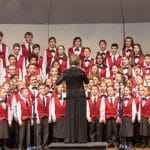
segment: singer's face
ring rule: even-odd
[[[28,98],[28,95],[29,93],[27,89],[24,89],[23,94],[24,97],[27,98]]]
[[[46,93],[45,86],[40,86],[39,89],[39,93],[43,95],[47,94]]]
[[[131,45],[131,39],[126,39],[126,43],[125,41],[126,47],[128,47],[128,49]]]
[[[124,95],[127,96],[130,94],[130,89],[127,87],[125,87],[124,90]]]
[[[107,94],[110,96],[114,96],[114,92],[115,94],[113,87],[108,87],[107,90]]]
[[[25,39],[27,43],[32,43],[32,39],[34,38],[30,35],[26,35]]]
[[[2,89],[0,95],[2,99],[5,99],[7,94],[6,90],[4,89]]]
[[[94,86],[93,85],[91,92],[92,95],[95,96],[97,95],[99,91],[98,87]]]
[[[104,51],[106,48],[106,44],[104,42],[100,42],[99,46],[102,51]]]

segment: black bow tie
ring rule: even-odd
[[[122,68],[124,69],[128,69],[130,68],[126,66],[124,67]]]
[[[124,100],[129,100],[129,98],[125,97]]]
[[[91,60],[87,59],[84,59],[85,62],[89,62]]]
[[[103,97],[106,98],[108,96],[104,94],[103,95],[102,93],[101,98]]]
[[[135,55],[134,58],[135,59],[139,59],[141,57],[139,55]]]
[[[33,90],[37,89],[37,87],[32,87],[32,91]]]
[[[63,60],[63,57],[59,57],[59,60]]]
[[[75,48],[75,51],[80,51],[79,48]]]
[[[104,56],[107,54],[103,52],[102,51],[101,55]]]
[[[54,53],[55,53],[55,50],[53,49],[49,50]]]
[[[6,103],[6,100],[4,99],[0,101],[0,103],[4,103],[2,102]]]
[[[130,52],[131,52],[131,49],[128,49],[125,51]]]
[[[146,97],[142,97],[143,102],[144,101],[147,101],[147,98]]]
[[[150,67],[145,67],[147,68],[145,69],[150,71]]]

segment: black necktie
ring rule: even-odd
[[[28,100],[26,100],[26,105],[28,108]]]
[[[96,103],[96,97],[94,97],[94,106]]]
[[[42,100],[44,105],[45,107],[45,100],[44,95]]]
[[[115,56],[114,54],[113,60],[113,64],[115,64]]]
[[[31,47],[29,42],[28,47],[28,49],[30,56],[32,52],[31,51]]]
[[[113,105],[113,100],[114,99],[110,98],[110,104]]]

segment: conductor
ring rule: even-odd
[[[66,70],[63,74],[59,76],[56,82],[56,85],[58,85],[62,83],[64,81],[66,81],[67,87],[66,105],[65,122],[65,138],[64,142],[67,143],[86,143],[87,141],[87,129],[86,110],[86,99],[84,87],[84,83],[87,84],[88,84],[89,81],[84,71],[79,68],[80,61],[78,55],[72,55],[69,60],[70,68]]]

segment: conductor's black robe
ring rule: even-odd
[[[84,87],[84,83],[87,84],[88,84],[89,81],[86,75],[83,70],[82,70],[77,67],[70,67],[70,68],[66,70],[63,74],[59,76],[56,82],[57,85],[61,84],[64,81],[66,81],[67,87],[67,92],[66,101],[67,99],[66,105],[65,124],[65,142],[68,143],[76,143],[76,142],[80,143],[87,142],[87,129],[86,110],[86,99]]]

